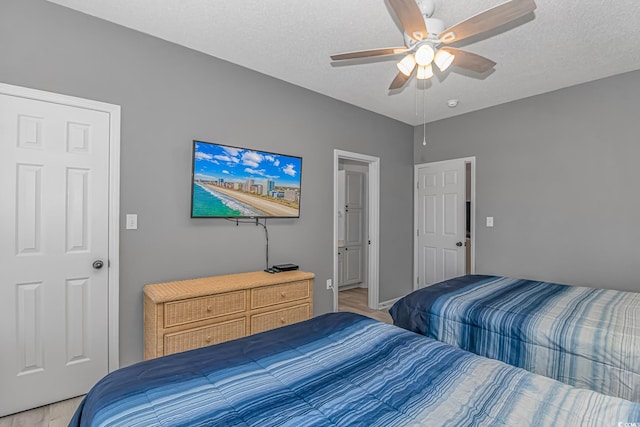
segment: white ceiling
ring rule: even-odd
[[[389,93],[388,88],[397,72],[393,58],[349,65],[331,65],[329,54],[403,45],[402,32],[387,3],[381,0],[48,0],[58,4],[185,46],[412,125],[424,123],[422,105],[426,102],[426,122],[432,121],[640,68],[640,3],[636,0],[536,0],[538,8],[534,13],[496,31],[453,45],[497,61],[495,70],[479,77],[456,67],[432,79],[425,92],[416,88],[415,80],[411,80],[401,92]],[[442,19],[448,27],[472,15],[499,4],[501,0],[436,0],[435,18]],[[455,110],[447,107],[448,99],[459,99],[459,106]]]

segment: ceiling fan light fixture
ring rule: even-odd
[[[424,44],[418,48],[415,54],[415,61],[418,65],[423,66],[429,65],[433,61],[434,57],[434,51],[432,46],[428,44]]]
[[[330,56],[333,61],[388,56],[400,53],[406,56],[396,64],[399,71],[389,87],[389,91],[400,89],[410,80],[417,68],[420,79],[427,79],[433,75],[433,62],[443,72],[452,65],[476,73],[485,73],[495,66],[496,62],[482,56],[455,47],[441,47],[442,44],[454,43],[492,31],[508,23],[519,25],[518,19],[534,12],[537,6],[534,0],[510,0],[476,14],[446,29],[443,20],[431,17],[437,0],[386,0],[403,33],[405,47],[376,49],[339,54]]]
[[[401,73],[408,77],[411,75],[416,64],[416,62],[413,54],[407,54],[401,61],[397,63],[397,67]]]
[[[430,78],[433,77],[433,70],[431,65],[430,64],[425,66],[420,65],[418,68],[417,75],[417,79],[421,80],[425,80]]]
[[[450,66],[455,58],[456,56],[445,50],[441,49],[435,55],[434,61],[438,68],[443,72]]]

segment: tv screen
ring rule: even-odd
[[[210,218],[214,217],[233,218],[298,218],[300,214],[301,182],[302,158],[274,153],[199,141],[193,141],[193,161],[191,218]]]

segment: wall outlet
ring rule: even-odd
[[[332,289],[332,279],[327,279],[326,282],[326,289],[328,290]]]
[[[494,218],[492,217],[486,217],[486,227],[493,227],[494,225]]]

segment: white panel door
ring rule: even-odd
[[[108,298],[109,164],[109,113],[0,94],[0,231],[0,384],[0,416],[84,394],[94,383],[108,372]],[[104,268],[93,268],[95,260],[102,260]]]
[[[344,285],[351,285],[362,283],[363,279],[363,273],[364,231],[364,217],[365,213],[364,206],[364,173],[360,172],[346,170],[345,175],[345,225],[344,246],[343,250],[344,254]]]
[[[343,249],[344,253],[343,266],[343,279],[345,285],[357,284],[362,282],[362,246],[350,246]]]
[[[465,165],[464,160],[453,160],[425,165],[417,169],[416,206],[417,241],[416,245],[418,265],[418,281],[416,285],[420,288],[454,277],[463,275],[465,271],[465,222],[466,218],[465,199]]]
[[[346,171],[345,176],[345,203],[347,208],[354,209],[364,209],[364,173],[353,171]]]
[[[357,209],[349,208],[345,210],[345,225],[344,246],[362,246],[363,242],[363,225],[364,221],[363,216],[365,212],[361,209]]]

